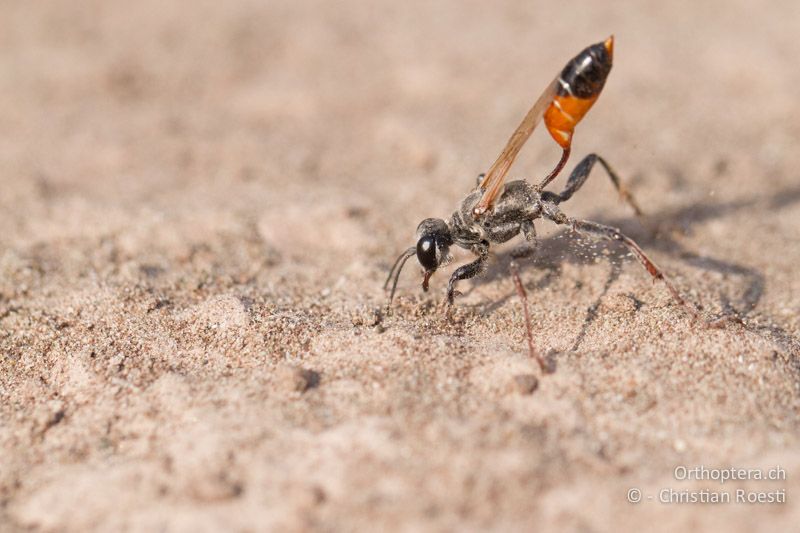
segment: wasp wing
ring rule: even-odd
[[[558,76],[546,88],[533,105],[508,141],[502,152],[486,174],[479,187],[485,192],[473,210],[476,215],[481,215],[491,208],[494,202],[502,191],[506,175],[521,149],[543,117],[545,112],[554,99],[557,93],[558,81]]]

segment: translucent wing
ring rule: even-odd
[[[481,215],[491,208],[494,202],[502,191],[506,175],[521,149],[541,120],[545,112],[556,96],[559,78],[555,78],[547,87],[528,112],[509,140],[497,159],[486,174],[480,186],[485,192],[474,209],[475,215]]]

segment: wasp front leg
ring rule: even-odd
[[[478,257],[476,260],[460,267],[453,272],[448,283],[447,299],[449,306],[453,304],[455,296],[461,294],[455,290],[455,286],[458,281],[472,278],[482,273],[485,269],[488,258],[489,246],[489,242],[482,242],[473,246],[472,250]]]

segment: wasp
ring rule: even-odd
[[[450,248],[454,245],[469,250],[477,256],[475,260],[456,269],[450,277],[447,288],[447,304],[453,305],[457,282],[478,276],[485,271],[491,245],[504,243],[521,234],[525,241],[511,251],[510,272],[523,303],[529,351],[545,372],[549,366],[534,348],[526,292],[519,276],[518,261],[533,256],[537,247],[535,220],[545,219],[591,237],[620,242],[627,247],[654,279],[663,282],[674,300],[693,315],[698,317],[698,311],[688,304],[663,272],[634,241],[616,228],[591,221],[573,218],[562,212],[560,205],[571,198],[585,183],[596,163],[603,167],[621,198],[641,217],[641,210],[616,173],[605,159],[594,153],[587,155],[573,170],[564,189],[558,193],[544,189],[559,175],[569,159],[574,130],[599,97],[612,67],[615,40],[612,36],[604,41],[587,47],[568,62],[561,72],[545,89],[530,109],[496,160],[485,174],[479,175],[475,189],[466,196],[448,221],[432,218],[424,219],[416,229],[416,245],[409,248],[397,258],[384,284],[384,290],[391,284],[389,306],[393,299],[401,270],[409,258],[415,254],[423,272],[422,289],[427,292],[430,279],[437,269],[451,261]],[[563,149],[560,160],[548,175],[536,186],[524,180],[506,181],[506,175],[522,148],[542,119],[552,139]]]

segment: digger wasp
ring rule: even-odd
[[[384,289],[391,287],[389,302],[391,306],[401,270],[409,258],[415,254],[423,270],[422,289],[427,292],[430,278],[441,267],[452,260],[448,249],[455,245],[473,252],[478,258],[457,268],[450,277],[447,289],[447,301],[450,306],[458,293],[456,287],[457,282],[475,277],[485,271],[491,245],[503,243],[522,233],[525,242],[512,250],[510,269],[516,289],[523,302],[529,351],[545,372],[549,367],[534,347],[526,293],[518,272],[518,260],[531,257],[538,248],[534,220],[542,218],[589,236],[619,242],[626,246],[654,279],[663,282],[674,300],[694,317],[700,317],[698,310],[688,304],[663,272],[634,241],[615,228],[591,221],[572,218],[562,212],[559,205],[572,197],[586,181],[596,162],[604,168],[622,199],[629,204],[638,216],[642,211],[610,165],[597,154],[588,154],[572,172],[564,189],[559,193],[544,190],[561,171],[569,159],[574,129],[599,97],[612,67],[615,40],[612,36],[604,41],[587,47],[568,62],[561,72],[545,89],[530,109],[488,172],[479,176],[476,188],[466,196],[448,221],[432,218],[424,219],[416,229],[417,244],[409,248],[397,258],[384,284]],[[505,181],[510,168],[525,143],[542,120],[551,136],[562,149],[560,160],[549,174],[536,186],[524,180]]]

